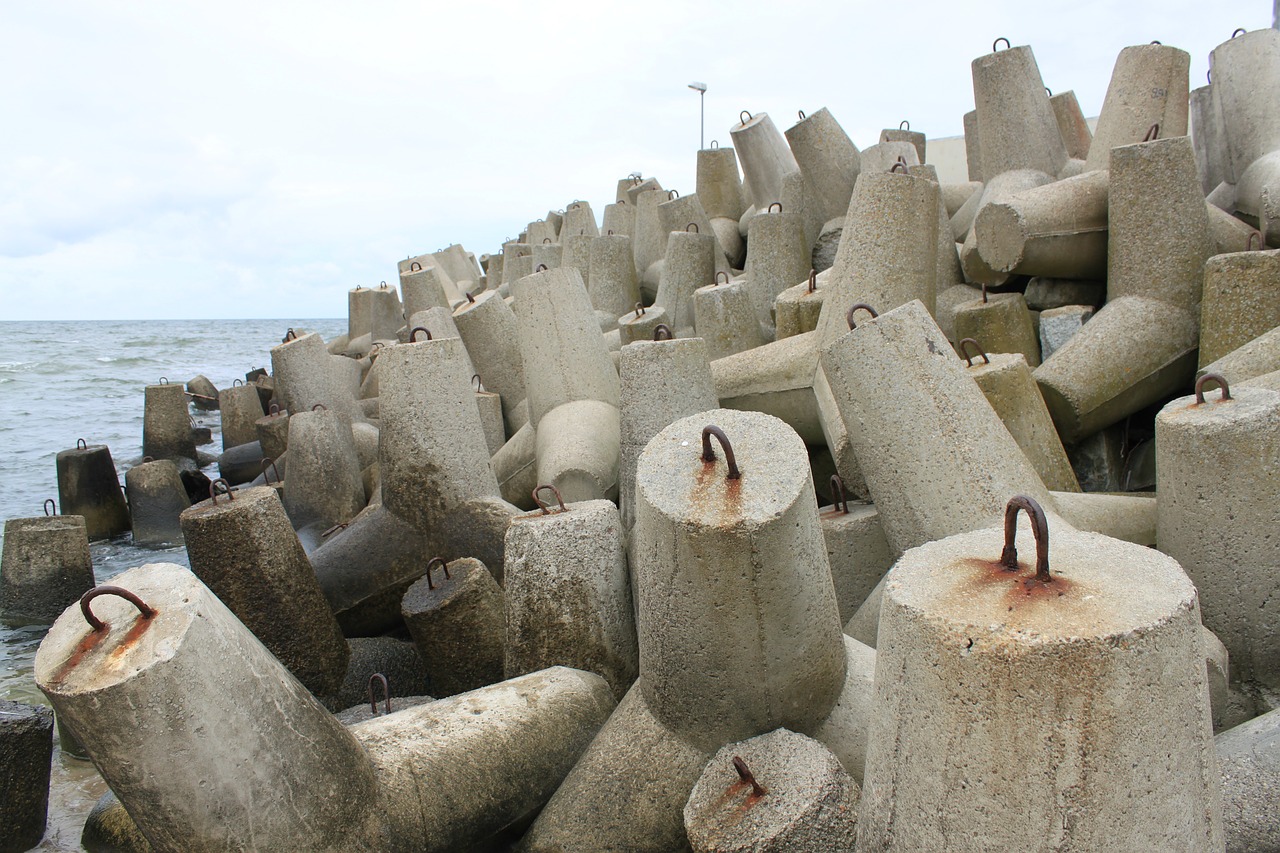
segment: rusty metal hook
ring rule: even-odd
[[[551,238],[549,237],[544,237],[542,241],[543,244],[551,244],[552,242]]]
[[[853,318],[856,311],[860,309],[866,310],[871,316],[874,319],[878,317],[878,312],[872,307],[864,303],[856,303],[851,306],[846,314],[846,319],[849,329],[852,330],[857,328]]]
[[[727,479],[735,480],[741,478],[741,473],[737,467],[736,460],[732,447],[725,433],[719,426],[709,425],[702,429],[702,461],[707,462],[714,462],[716,458],[710,439],[713,435],[719,442],[725,455],[728,470]]]
[[[326,411],[328,410],[326,405],[322,403],[316,403],[311,407],[311,411],[314,412],[318,409],[321,410]]]
[[[806,114],[804,110],[798,110],[798,115],[801,122],[807,118]]]
[[[1005,44],[1007,49],[1011,48],[1011,44],[1008,38],[1004,37],[999,37],[993,41],[992,50],[993,53],[998,51],[998,45],[1002,40]]]
[[[1262,240],[1260,232],[1252,230],[1248,237],[1246,245],[1246,251],[1253,251],[1255,241],[1257,242],[1259,251],[1262,247]]]
[[[988,302],[988,297],[987,284],[983,282],[981,286],[982,298],[982,302],[987,305]]]
[[[85,592],[81,597],[79,602],[82,613],[94,632],[98,632],[108,628],[108,624],[97,618],[91,611],[90,604],[95,598],[104,595],[114,595],[125,599],[137,607],[143,619],[150,619],[154,617],[157,611],[148,605],[137,595],[121,587],[109,585],[95,587]]]
[[[727,284],[730,282],[729,276],[726,271],[721,270],[716,272],[715,280],[712,286],[717,286],[722,283]],[[725,277],[721,283],[721,276]]]
[[[225,494],[229,500],[234,501],[234,496],[227,480],[223,478],[217,478],[210,483],[209,490],[209,496],[214,505],[217,505],[217,498],[219,493],[217,489],[220,483],[223,489],[222,494]]]
[[[560,508],[559,512],[565,512],[567,509],[558,488],[551,484],[542,484],[535,487],[532,493],[533,500],[542,511],[543,515],[551,514],[547,504],[538,496],[542,491],[548,489],[554,494]]]
[[[891,174],[895,173],[908,174],[908,168],[905,162],[900,160],[892,165],[889,171]]]
[[[430,341],[433,340],[432,333],[425,327],[419,326],[413,328],[410,333],[410,342],[413,343],[417,342],[417,336],[418,332],[423,332],[426,336],[426,340]]]
[[[385,714],[392,714],[391,701],[388,680],[383,673],[374,673],[370,676],[367,686],[367,694],[371,710],[373,716],[378,716],[377,705],[375,698],[374,687],[375,682],[380,683],[383,689],[383,693],[385,698]]]
[[[678,191],[674,189],[668,190],[668,200],[673,200],[678,199],[680,195]]]
[[[466,298],[469,304],[475,304],[476,300],[473,295],[470,291],[464,291],[464,295]]]
[[[421,271],[423,268],[421,263],[417,261],[413,261],[410,266],[410,271]]]
[[[654,328],[653,337],[653,341],[666,340],[672,340],[674,337],[670,327],[665,324],[659,324]]]
[[[284,342],[289,342],[297,339],[298,336],[293,328],[288,328],[286,334],[284,338]]]
[[[700,233],[700,229],[697,223],[691,222],[686,225],[685,231],[697,234]]]
[[[638,318],[646,313],[645,308],[642,302],[636,302],[635,305],[635,316],[638,320]]]
[[[447,563],[442,557],[434,557],[428,562],[425,574],[429,589],[433,590],[436,588],[433,583],[431,577],[431,572],[437,565],[444,570],[445,580],[450,580],[451,576],[449,572]]]
[[[549,270],[548,267],[544,264],[538,264],[534,270],[535,273]]]
[[[718,149],[719,145],[718,140],[714,139],[711,141],[710,148],[713,150]]]
[[[52,498],[44,500],[43,509],[46,516],[55,516],[58,514],[56,502]],[[52,505],[52,511],[49,510]]]
[[[76,446],[78,450],[87,450],[88,448],[86,440],[82,438],[78,438]]]
[[[774,207],[777,206],[777,212],[779,213],[783,212],[783,206],[781,202],[775,201],[769,205],[766,212],[770,213],[774,212]]]
[[[232,383],[232,387],[240,387],[244,385],[244,381],[238,378],[234,378]]]
[[[1219,374],[1211,373],[1207,373],[1200,377],[1195,384],[1195,404],[1199,405],[1205,402],[1203,391],[1204,386],[1207,382],[1212,381],[1217,383],[1221,390],[1220,401],[1232,400],[1228,384],[1225,378]]]
[[[164,376],[159,377],[158,384],[165,385],[169,384],[169,380]]]
[[[1018,569],[1017,553],[1015,543],[1017,527],[1017,518],[1019,510],[1025,510],[1030,520],[1036,545],[1036,580],[1043,583],[1053,581],[1050,575],[1048,554],[1049,548],[1047,519],[1041,506],[1031,497],[1024,495],[1016,495],[1007,502],[1004,517],[1004,545],[1000,560],[1006,570],[1014,571]]]
[[[484,388],[480,375],[478,373],[473,375],[471,380],[476,392],[479,393],[483,392]]]
[[[1159,123],[1153,123],[1148,129],[1143,139],[1143,142],[1147,142],[1159,139],[1160,127]]]
[[[816,277],[817,279],[817,272],[815,268],[811,268],[808,278],[808,293],[812,293],[816,291],[817,287]]]
[[[848,514],[849,511],[848,500],[844,490],[842,478],[837,474],[833,474],[830,478],[829,485],[831,489],[833,506],[843,514]]]
[[[966,366],[972,367],[973,356],[967,353],[967,345],[972,344],[979,354],[984,360],[984,364],[990,364],[990,359],[976,339],[972,338],[963,338],[958,345],[961,356],[966,358]]]
[[[900,122],[899,130],[903,130],[910,131],[910,124],[909,120],[904,120]]]
[[[753,117],[751,113],[745,110],[740,112],[740,121],[741,125],[745,126],[748,121],[752,120]],[[746,115],[746,118],[741,118]]]
[[[271,402],[268,408],[268,415],[274,417],[279,415],[281,410],[279,404],[275,402]]]
[[[1233,39],[1248,32],[1245,28],[1241,27],[1233,31],[1231,38]]]
[[[334,525],[321,533],[321,538],[326,538],[335,533],[341,530],[344,530],[350,525],[346,522],[342,522]]]
[[[261,469],[264,480],[264,484],[270,484],[270,480],[266,476],[268,468],[273,472],[277,484],[282,482],[275,460],[271,457],[263,457],[261,465]]]
[[[768,790],[756,780],[754,776],[743,759],[738,756],[734,756],[732,763],[742,782],[752,786],[752,796],[761,797],[767,794]]]

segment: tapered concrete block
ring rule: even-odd
[[[601,230],[604,235],[625,236],[630,237],[635,231],[635,208],[623,198],[616,203],[605,207],[603,213]]]
[[[403,296],[403,313],[406,318],[418,312],[434,307],[449,308],[462,299],[456,285],[443,270],[433,266],[422,267],[401,273],[400,279]]]
[[[781,292],[806,279],[811,261],[810,244],[805,235],[803,221],[798,213],[786,211],[780,202],[752,219],[749,227],[747,261],[747,285],[754,305],[756,318],[760,325],[767,330],[775,327],[774,304],[776,298]]]
[[[976,126],[980,141],[982,180],[989,181],[1007,170],[1029,169],[1056,176],[1066,164],[1068,158],[1052,107],[1032,51],[1029,47],[1021,46],[991,53],[977,58],[971,63],[976,110]]]
[[[739,173],[736,153],[732,147],[713,148],[699,150],[697,156],[696,181],[696,192],[707,215],[712,219],[719,218],[739,219],[745,210],[742,181]]]
[[[497,294],[486,292],[475,297],[475,301],[460,304],[453,314],[453,319],[475,369],[487,387],[501,396],[508,430],[513,433],[521,424],[517,424],[516,409],[525,398],[524,371],[517,338],[515,317],[509,305]]]
[[[860,171],[860,156],[857,148],[828,109],[824,107],[806,116],[786,131],[786,139],[801,172],[816,191],[822,208],[824,221],[836,217],[843,217],[847,213],[855,182]]]
[[[956,340],[970,338],[980,341],[983,348],[991,352],[1020,354],[1032,368],[1040,365],[1040,346],[1035,327],[1023,296],[1019,293],[997,294],[957,306],[954,321]]]
[[[817,325],[827,291],[823,287],[829,280],[829,273],[812,270],[806,280],[779,293],[775,300],[776,339],[786,338],[814,330]]]
[[[180,513],[191,505],[176,464],[169,460],[157,460],[140,464],[126,472],[125,481],[126,491],[131,510],[133,544],[140,546],[149,546],[182,543],[182,535],[179,519]]]
[[[1159,138],[1178,137],[1187,135],[1189,86],[1188,77],[1190,55],[1178,48],[1157,44],[1125,47],[1118,56],[1098,120],[1094,138],[1085,166],[1087,170],[1109,169],[1110,149],[1143,141],[1154,124]]]
[[[661,306],[654,305],[647,307],[641,306],[636,308],[631,312],[618,317],[618,326],[621,346],[638,341],[653,341],[657,325],[666,325],[670,328],[667,313]]]
[[[383,282],[378,288],[358,287],[348,291],[348,336],[352,341],[367,335],[373,340],[393,339],[403,320],[403,309],[395,290]]]
[[[277,411],[257,420],[254,425],[256,436],[265,458],[276,460],[282,457],[287,450],[288,442],[288,413]]]
[[[155,850],[261,849],[367,850],[377,838],[378,782],[360,744],[271,654],[194,574],[174,564],[150,564],[119,574],[114,583],[139,597],[146,611],[119,597],[101,596],[92,603],[92,611],[107,627],[94,632],[77,607],[68,610],[55,624],[37,651],[34,676],[60,718],[81,742]],[[289,802],[289,809],[261,808],[262,803]]]
[[[181,521],[192,571],[309,690],[321,696],[330,692],[343,680],[350,653],[302,548],[273,489],[256,487],[198,503],[182,513]]]
[[[821,508],[819,517],[828,556],[839,612],[840,624],[844,625],[851,618],[893,563],[894,556],[889,547],[879,515],[874,505],[862,503],[842,503]]]
[[[363,508],[366,502],[360,474],[361,469],[350,422],[337,413],[321,409],[291,415],[289,419],[289,473],[284,492],[284,504],[292,521],[299,527],[315,523],[329,526],[349,521]]]
[[[81,439],[75,448],[57,452],[56,461],[59,509],[65,515],[80,516],[84,519],[86,531],[90,541],[113,537],[129,530],[131,525],[130,515],[108,445],[86,445]]]
[[[251,385],[240,384],[222,390],[219,394],[223,450],[257,440],[255,424],[264,414],[259,395],[255,387]]]
[[[800,169],[786,141],[766,112],[752,115],[744,111],[740,116],[741,121],[730,128],[730,134],[750,190],[749,201],[759,210],[764,210],[772,203],[780,200],[783,175]]]
[[[621,517],[614,504],[603,500],[569,503],[560,510],[549,488],[542,493],[550,508],[514,517],[507,533],[505,570],[506,618],[505,673],[510,678],[558,664],[594,672],[607,680],[616,697],[624,696],[637,675],[636,637],[631,591],[622,539]]]
[[[680,230],[669,232],[665,265],[655,304],[663,308],[671,319],[670,327],[677,337],[693,336],[695,322],[693,296],[695,290],[714,281],[716,277],[715,254],[716,243],[712,235],[691,231]]]
[[[1228,851],[1243,853],[1260,853],[1280,847],[1280,816],[1274,806],[1280,793],[1280,711],[1272,711],[1220,734],[1214,740],[1222,775],[1224,823]]]
[[[181,385],[171,384],[146,385],[144,393],[143,438],[143,454],[155,458],[170,458],[181,457],[196,460],[195,446],[191,436],[191,424],[186,395]]]
[[[0,764],[0,823],[5,829],[4,839],[0,841],[0,851],[16,853],[36,848],[45,834],[48,805],[52,747],[53,713],[48,708],[0,699]]]
[[[292,413],[310,411],[317,403],[332,411],[345,414],[351,422],[363,420],[363,414],[357,403],[361,376],[359,366],[354,360],[329,354],[320,336],[314,333],[307,333],[272,348],[272,372],[277,382],[277,397],[282,407]]]
[[[1202,368],[1280,325],[1280,251],[1255,251],[1213,256],[1205,264],[1199,354],[1199,363]]]
[[[75,515],[55,515],[40,517],[7,519],[4,525],[3,551],[0,555],[0,615],[9,623],[52,623],[61,612],[95,584],[84,517]]]
[[[636,275],[631,238],[614,234],[597,237],[590,243],[590,276],[591,284],[589,291],[593,308],[598,311],[605,311],[616,317],[632,309],[640,299],[639,285]]]
[[[439,696],[450,696],[502,681],[506,629],[504,619],[504,594],[487,568],[476,559],[463,558],[447,564],[435,560],[425,576],[407,589],[401,604],[401,614],[427,666],[433,690]]]
[[[766,342],[758,317],[757,306],[754,302],[746,281],[740,280],[712,284],[696,289],[693,294],[694,314],[698,336],[707,342],[709,358],[714,359],[762,345]]]
[[[521,509],[531,509],[534,505],[530,495],[537,482],[536,429],[526,422],[492,457],[491,462],[502,499]]]
[[[1167,404],[1156,419],[1159,492],[1159,519],[1157,539],[1161,549],[1181,563],[1200,591],[1204,622],[1230,651],[1233,671],[1240,681],[1259,681],[1270,686],[1280,685],[1280,629],[1268,615],[1266,603],[1280,593],[1280,578],[1276,570],[1280,555],[1268,536],[1260,535],[1274,521],[1273,501],[1260,498],[1270,486],[1280,444],[1280,394],[1262,389],[1231,387],[1229,399],[1222,399],[1215,385],[1205,383],[1202,403],[1195,397],[1181,397]]]
[[[1088,156],[1092,140],[1092,134],[1073,90],[1055,94],[1050,97],[1050,104],[1069,158],[1083,160]]]
[[[1002,563],[1003,532],[997,527],[951,537],[907,551],[887,576],[880,616],[875,696],[858,835],[858,849],[901,850],[1039,849],[1072,846],[1093,850],[1224,850],[1219,781],[1214,752],[1196,590],[1174,560],[1153,550],[1050,523],[1041,553],[1024,522],[1009,571]]]

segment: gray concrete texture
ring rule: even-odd
[[[478,560],[463,558],[432,569],[431,578],[423,577],[407,589],[401,603],[401,614],[429,672],[432,689],[437,696],[450,696],[502,681],[506,629],[504,619],[504,594],[488,569]]]
[[[222,445],[224,450],[257,440],[255,422],[265,415],[257,389],[253,386],[242,383],[222,390],[218,395],[221,421]]]
[[[694,315],[693,294],[696,289],[715,281],[717,271],[715,262],[716,242],[713,235],[696,231],[681,230],[669,231],[664,269],[654,304],[663,308],[671,319],[669,325],[676,337],[688,337],[694,334]]]
[[[181,522],[192,571],[306,687],[319,696],[334,691],[346,673],[349,651],[338,624],[330,610],[310,564],[273,488],[255,487],[196,504],[182,513]]]
[[[1182,397],[1169,402],[1156,418],[1156,447],[1159,488],[1157,537],[1161,550],[1178,560],[1199,589],[1205,626],[1214,631],[1230,652],[1233,675],[1239,681],[1259,681],[1272,687],[1280,686],[1280,629],[1268,604],[1280,599],[1280,550],[1268,534],[1276,520],[1275,502],[1268,498],[1280,459],[1280,394],[1266,389],[1232,387],[1230,400],[1222,400],[1216,385],[1205,383],[1202,404],[1193,397]]]
[[[327,526],[347,522],[366,506],[366,499],[361,474],[361,467],[350,422],[337,412],[319,409],[294,414],[289,417],[289,456],[288,475],[284,491],[284,505],[294,525],[300,527],[315,523]]]
[[[859,150],[827,108],[823,107],[817,111],[804,117],[785,132],[786,139],[801,172],[817,192],[824,220],[843,216],[847,213],[854,185],[860,170]]]
[[[156,460],[135,465],[125,473],[125,487],[131,515],[133,544],[143,547],[179,544],[183,541],[179,518],[181,512],[191,505],[177,466],[170,460]]]
[[[80,516],[84,519],[87,535],[91,541],[109,538],[130,530],[131,523],[129,511],[118,477],[110,449],[105,445],[88,445],[81,447],[78,442],[76,448],[59,451],[55,457],[58,491],[58,509],[62,514]]]
[[[1042,359],[1047,359],[1070,340],[1094,314],[1095,310],[1092,306],[1082,305],[1069,305],[1057,308],[1047,309],[1039,314],[1038,329]]]
[[[717,359],[759,346],[766,342],[747,281],[740,279],[732,281],[706,285],[693,292],[694,314],[698,337],[707,343],[709,359]],[[768,316],[772,322],[772,310]]]
[[[594,310],[609,312],[612,316],[617,317],[634,308],[635,304],[640,301],[640,292],[634,264],[634,256],[631,239],[627,236],[616,234],[608,234],[592,239],[590,246],[590,286],[588,291]]]
[[[828,556],[839,612],[840,624],[844,625],[851,618],[892,565],[895,557],[889,547],[877,510],[872,504],[852,502],[847,505],[823,507],[820,511],[819,518]]]
[[[1270,98],[1259,100],[1254,96],[1259,86],[1274,87],[1280,78],[1280,30],[1257,29],[1227,40],[1212,51],[1210,61],[1214,71],[1213,94],[1219,109],[1225,133],[1228,156],[1228,178],[1235,186],[1235,209],[1256,221],[1267,244],[1280,249],[1280,111]]]
[[[143,454],[155,458],[167,458],[180,457],[196,460],[195,446],[191,433],[191,424],[186,395],[182,386],[170,382],[145,386],[144,395],[143,436]]]
[[[771,332],[775,327],[774,304],[779,293],[808,278],[811,262],[810,241],[806,239],[803,220],[800,214],[787,210],[780,202],[750,220],[747,240],[746,283],[759,325]]]
[[[1104,170],[1108,168],[1112,148],[1144,141],[1154,124],[1160,138],[1185,137],[1188,129],[1189,73],[1190,55],[1179,48],[1158,44],[1125,47],[1118,55],[1093,137],[1094,141],[1085,165],[1086,170]]]
[[[476,295],[474,302],[463,301],[453,313],[454,322],[475,370],[480,375],[485,387],[501,395],[508,433],[512,434],[522,426],[516,413],[517,408],[526,398],[523,361],[520,355],[515,316],[507,302],[493,291]]]
[[[976,125],[980,143],[982,179],[988,182],[1002,173],[1011,170],[1030,169],[1056,177],[1067,163],[1067,154],[1049,98],[1031,48],[1021,45],[975,58],[971,64],[976,112]]]
[[[957,341],[969,338],[979,341],[983,349],[989,352],[1020,354],[1031,368],[1035,368],[1041,363],[1040,344],[1034,323],[1022,294],[1018,293],[995,294],[956,306],[954,318],[954,330]]]
[[[1014,572],[1001,565],[1003,534],[998,526],[932,542],[905,553],[886,578],[879,624],[876,684],[858,839],[858,849],[895,850],[1049,849],[1066,844],[1092,850],[1223,850],[1219,775],[1212,740],[1208,689],[1195,588],[1174,560],[1152,549],[1076,531],[1050,520],[1047,547],[1051,582],[1035,580],[1035,544],[1025,518],[1016,541],[1019,563]]]
[[[724,218],[738,220],[745,211],[746,205],[735,149],[727,147],[700,149],[697,154],[696,171],[696,192],[704,210],[711,219]]]
[[[75,734],[155,850],[273,849],[360,850],[376,818],[377,781],[360,743],[282,666],[221,601],[186,568],[160,562],[129,570],[113,579],[155,611],[149,619],[121,597],[103,596],[93,602],[93,612],[109,626],[94,632],[76,607],[57,620],[37,652],[34,676],[62,722]],[[288,803],[288,808],[264,808],[263,803]]]
[[[1280,325],[1280,251],[1254,251],[1213,256],[1205,264],[1200,319],[1199,366],[1203,367]]]
[[[292,413],[309,411],[317,404],[322,404],[331,411],[345,413],[352,422],[363,420],[363,415],[357,404],[361,376],[359,366],[351,359],[329,354],[322,339],[315,333],[307,333],[271,348],[272,374],[276,380],[276,394],[282,408]]]
[[[1083,160],[1088,157],[1093,135],[1073,90],[1051,94],[1050,101],[1063,143],[1069,158]]]
[[[48,808],[54,718],[52,711],[45,707],[0,699],[0,826],[4,827],[4,837],[0,841],[0,852],[17,853],[36,848],[45,833]]]
[[[999,518],[1010,495],[1027,493],[1051,509],[1051,500],[1037,473],[922,305],[914,301],[861,324],[822,352],[820,362],[844,423],[858,425],[849,432],[849,440],[881,518],[887,538],[895,553],[953,534],[985,526]]]
[[[541,494],[550,506],[549,513],[539,509],[513,518],[506,535],[504,582],[506,613],[505,673],[508,679],[552,666],[567,666],[595,673],[606,679],[618,700],[628,691],[637,674],[636,632],[621,520],[617,506],[605,500],[566,503],[566,510],[560,510],[549,490]]]
[[[826,747],[810,738],[781,727],[769,733],[723,747],[710,761],[691,793],[684,812],[686,830],[694,853],[727,853],[746,850],[773,853],[804,850],[819,853],[853,850],[861,788]],[[735,762],[746,768],[752,782],[742,778]]]
[[[1267,713],[1218,735],[1214,740],[1222,779],[1222,793],[1226,846],[1229,853],[1266,853],[1280,848],[1280,811],[1275,807],[1280,798],[1280,710]]]
[[[95,583],[85,519],[77,514],[7,519],[4,524],[3,550],[0,554],[0,614],[9,624],[35,623],[50,624]]]
[[[744,111],[739,117],[740,121],[730,128],[730,135],[750,191],[749,202],[762,212],[771,204],[781,200],[782,179],[785,174],[799,170],[799,166],[786,140],[767,113],[759,113],[753,116]]]
[[[640,683],[650,707],[664,724],[706,750],[782,726],[808,732],[829,714],[846,678],[837,609],[804,444],[782,421],[759,413],[716,409],[676,421],[652,439],[640,457],[637,472],[637,521],[633,532],[640,649]],[[715,461],[702,461],[702,428],[715,424],[729,436],[742,477],[729,479],[725,450],[713,442]]]

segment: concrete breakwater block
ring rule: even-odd
[[[74,515],[53,515],[37,517],[7,519],[4,525],[3,551],[0,555],[0,616],[9,622],[52,623],[62,611],[95,584],[94,575],[84,517]]]
[[[409,587],[402,598],[401,614],[428,669],[432,688],[438,696],[450,696],[503,680],[506,637],[504,593],[482,562],[469,558],[462,558],[448,563],[436,557],[427,563],[425,575]]]
[[[113,537],[129,530],[131,525],[128,506],[119,482],[110,450],[106,445],[89,445],[81,438],[75,448],[58,452],[56,459],[58,491],[58,505],[63,515],[83,516],[88,537],[92,541]],[[184,430],[190,431],[185,411],[183,417]],[[195,458],[193,444],[191,457]],[[180,392],[180,386],[172,386]]]
[[[0,843],[0,851],[19,853],[35,847],[44,836],[47,816],[52,747],[53,713],[48,708],[0,699],[0,827],[5,828]]]

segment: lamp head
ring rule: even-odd
[[[707,84],[700,82],[693,82],[688,84],[688,88],[692,89],[701,93],[705,93],[707,89]]]

